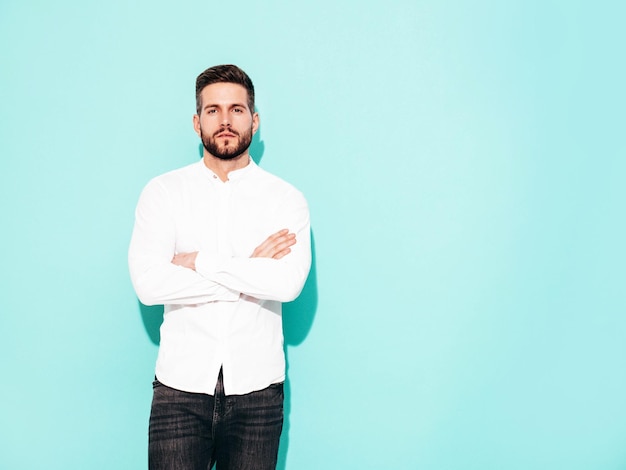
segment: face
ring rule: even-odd
[[[224,160],[232,160],[247,153],[253,134],[257,131],[259,120],[258,115],[249,109],[247,90],[241,85],[230,83],[214,83],[204,88],[201,92],[201,107],[199,115],[194,115],[194,128],[201,139],[205,150],[214,157]]]

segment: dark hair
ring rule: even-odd
[[[228,64],[229,65],[219,65],[208,68],[197,77],[196,82],[196,102],[197,114],[200,114],[202,105],[201,98],[201,92],[207,86],[216,83],[233,83],[243,86],[247,91],[248,99],[248,103],[251,113],[254,113],[255,97],[254,87],[250,78],[243,70],[236,66]]]

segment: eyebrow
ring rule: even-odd
[[[247,105],[242,103],[233,103],[229,105],[228,104],[228,108],[233,108],[238,107],[247,108]],[[211,104],[209,103],[202,107],[204,108],[201,109],[205,110],[209,108],[220,107],[220,105],[218,104]]]

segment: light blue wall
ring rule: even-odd
[[[198,159],[198,142],[191,125],[194,79],[207,66],[231,61],[243,67],[255,81],[262,124],[254,149],[263,167],[291,181],[307,195],[312,213],[316,263],[302,299],[284,309],[289,373],[286,428],[281,451],[281,469],[620,470],[626,469],[626,260],[625,183],[626,171],[623,7],[614,2],[517,1],[373,1],[257,2],[39,1],[3,0],[0,4],[0,206],[2,217],[0,345],[0,469],[139,469],[145,467],[148,417],[160,309],[140,308],[127,275],[126,254],[137,196],[149,178]]]

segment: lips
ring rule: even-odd
[[[218,138],[232,138],[237,137],[237,135],[231,132],[222,132],[218,134],[215,136]]]

